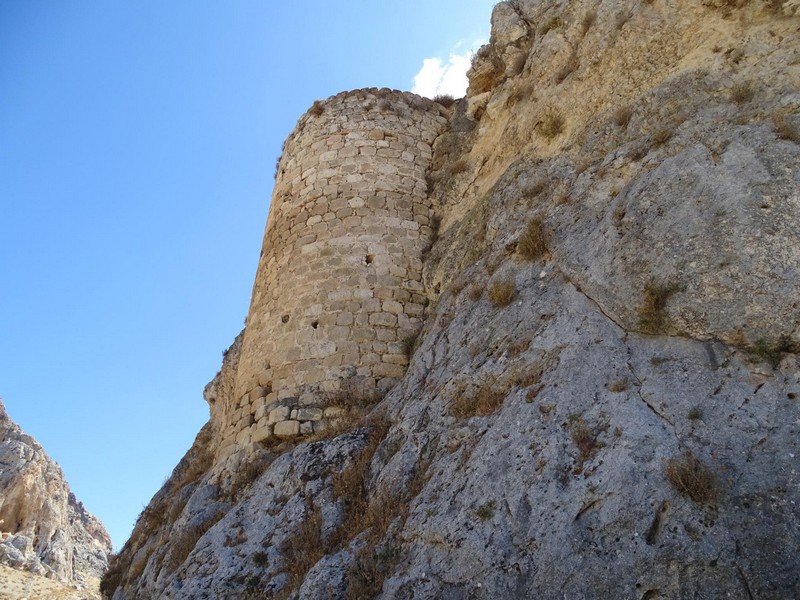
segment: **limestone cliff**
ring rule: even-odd
[[[800,484],[798,470],[800,415],[800,244],[800,23],[796,1],[520,0],[499,3],[493,11],[491,40],[474,58],[467,97],[451,107],[434,107],[410,95],[370,90],[345,94],[315,105],[300,121],[282,159],[262,257],[247,324],[206,393],[213,418],[145,512],[103,583],[107,597],[122,600],[142,598],[800,598]],[[270,234],[280,221],[297,230],[292,256],[344,262],[341,290],[321,288],[316,308],[309,300],[281,309],[267,279],[291,278],[284,289],[302,289],[304,273],[278,266],[285,239]],[[398,227],[410,233],[404,246],[397,231],[347,233],[348,225]],[[420,138],[408,153],[390,143],[405,127]],[[395,364],[399,342],[410,361],[387,378],[374,365]],[[410,305],[425,307],[421,322],[399,327]],[[425,300],[406,284],[414,280],[419,260]],[[408,184],[406,208],[392,195]],[[381,244],[403,246],[406,254],[380,250]],[[310,123],[308,147],[295,144]],[[294,167],[291,185],[280,177]]]
[[[110,539],[102,524],[84,508],[71,492],[61,469],[32,437],[25,434],[10,418],[0,402],[0,563],[14,569],[53,580],[83,590],[84,595],[96,594],[99,580],[107,568],[107,562],[112,548]]]

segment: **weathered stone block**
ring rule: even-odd
[[[393,326],[397,325],[397,318],[394,314],[383,312],[370,314],[369,321],[370,325],[389,326]]]
[[[394,300],[385,300],[382,305],[383,311],[390,313],[397,314],[403,313],[404,309],[402,304]]]
[[[290,411],[289,407],[283,406],[279,406],[269,412],[269,417],[268,419],[270,424],[274,424],[279,422],[288,420],[290,415]]]
[[[300,435],[311,435],[314,431],[312,422],[308,421],[309,422],[302,422],[300,425]]]
[[[401,378],[405,373],[405,367],[406,366],[382,362],[382,363],[375,365],[371,368],[376,377],[386,377]]]
[[[400,365],[405,365],[409,362],[404,354],[384,354],[382,357],[382,362]]]
[[[259,443],[264,441],[272,437],[272,427],[268,425],[267,426],[258,428],[252,432],[251,439],[252,443]]]
[[[249,442],[250,442],[250,432],[249,428],[244,429],[239,432],[236,437],[236,446],[242,446]]]
[[[273,433],[277,438],[286,439],[296,437],[300,432],[300,422],[295,420],[289,420],[285,421],[282,421],[274,425]]]
[[[317,421],[323,418],[323,409],[310,407],[308,408],[302,408],[297,410],[297,414],[296,419],[302,421]]]

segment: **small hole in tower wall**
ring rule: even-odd
[[[289,315],[283,315],[281,319],[282,323],[288,323],[289,319],[290,319]]]
[[[370,254],[367,254],[365,257],[365,264],[369,265],[370,264],[373,262],[374,258],[374,256]]]
[[[319,325],[319,321],[315,320],[311,322],[311,326],[313,329],[317,329],[318,325]]]

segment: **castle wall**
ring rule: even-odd
[[[432,156],[431,145],[446,123],[437,103],[411,94],[387,90],[368,89],[342,93],[316,104],[302,117],[287,140],[281,157],[238,365],[234,402],[212,407],[212,419],[227,451],[270,436],[276,423],[273,416],[280,403],[307,406],[321,405],[323,396],[357,380],[361,394],[389,388],[405,371],[407,360],[403,350],[403,339],[418,333],[426,299],[422,282],[422,254],[430,239],[431,204],[427,196],[425,176]]]

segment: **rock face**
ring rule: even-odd
[[[0,402],[0,563],[13,568],[49,578],[65,584],[85,589],[87,593],[97,589],[98,581],[106,570],[108,558],[112,549],[111,541],[101,522],[90,514],[71,492],[60,468],[34,439],[23,432],[7,415],[4,406]]]
[[[313,406],[332,419],[326,431],[302,430],[301,406],[274,406],[278,436],[252,441],[232,477],[218,478],[214,417],[148,509],[104,581],[106,597],[122,600],[145,598],[588,598],[800,598],[800,355],[800,220],[800,23],[795,2],[574,1],[518,0],[494,8],[491,42],[474,57],[468,96],[449,111],[447,125],[434,143],[426,194],[442,225],[424,256],[422,277],[428,302],[406,373],[375,405],[341,393],[332,407]],[[236,342],[211,390],[236,388],[241,344]],[[261,317],[257,308],[248,315],[248,328]]]

